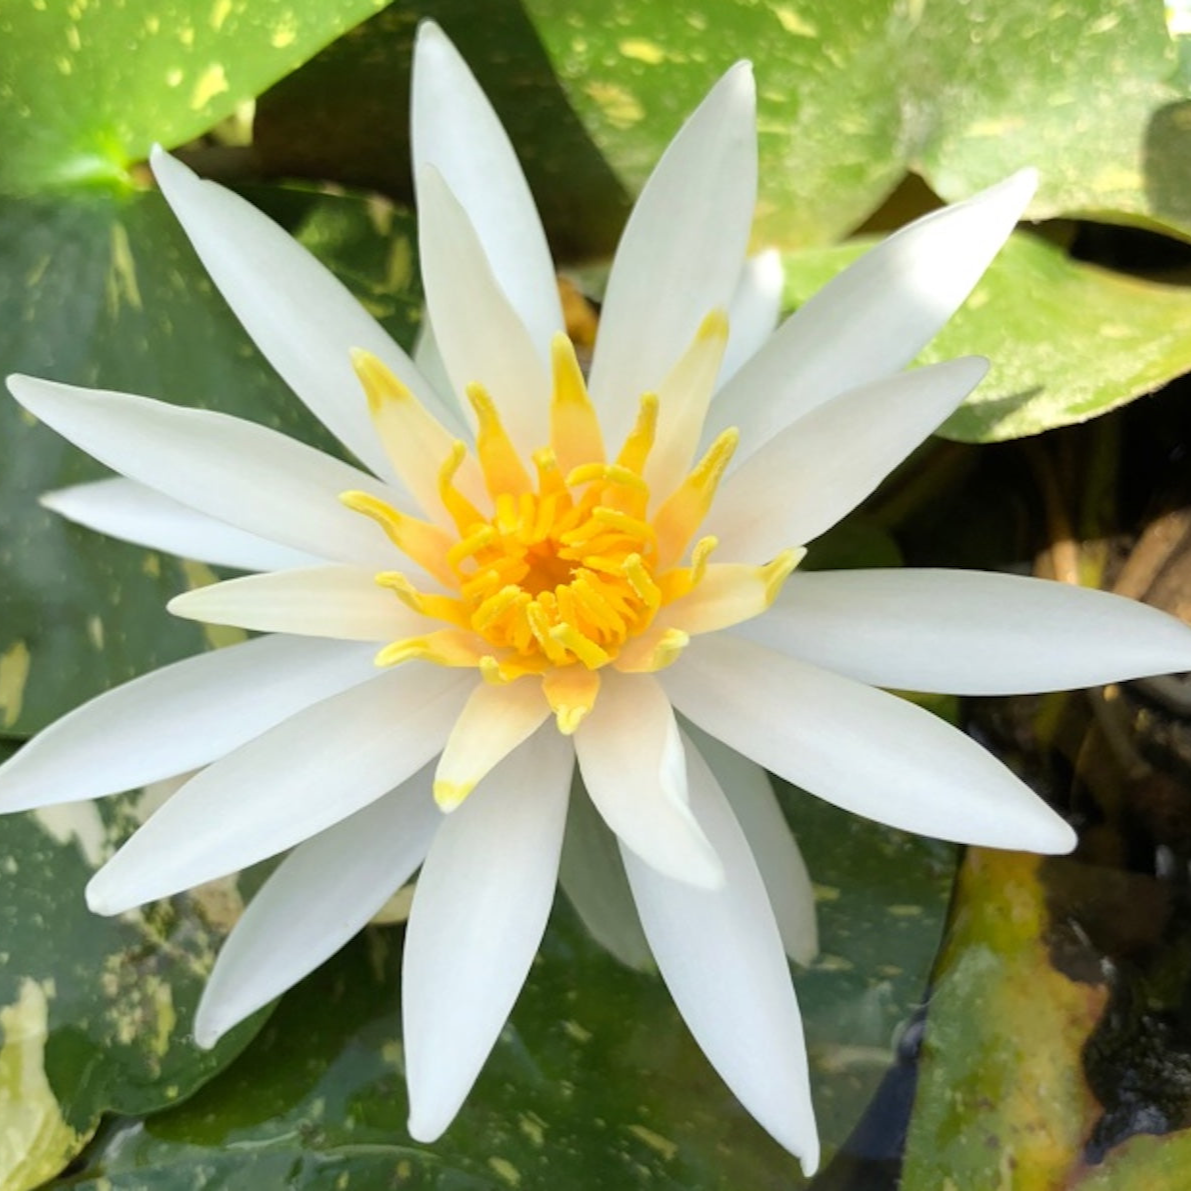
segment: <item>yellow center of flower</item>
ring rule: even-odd
[[[378,664],[389,665],[415,658],[450,666],[476,666],[489,682],[503,683],[538,674],[561,731],[573,732],[595,701],[601,667],[647,672],[673,663],[693,633],[719,628],[764,611],[803,552],[787,551],[763,567],[708,565],[715,538],[695,539],[738,440],[736,430],[725,431],[660,501],[652,498],[646,477],[658,432],[659,400],[653,393],[641,397],[635,425],[611,462],[570,339],[559,334],[552,345],[553,379],[549,444],[532,453],[532,474],[517,452],[490,396],[479,384],[467,387],[477,426],[474,454],[450,435],[376,358],[359,351],[353,357],[377,426],[395,465],[429,516],[418,520],[365,492],[344,493],[344,503],[376,521],[400,550],[439,584],[439,592],[399,571],[382,572],[376,580],[428,620],[426,634],[394,641],[378,653]],[[719,314],[707,320],[689,354],[700,353],[708,396],[726,335],[726,321]]]

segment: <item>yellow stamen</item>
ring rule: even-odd
[[[488,392],[477,383],[466,387],[479,424],[474,455],[452,438],[378,360],[362,351],[352,354],[372,410],[415,494],[450,516],[453,532],[417,519],[364,492],[344,493],[343,503],[375,520],[395,544],[447,590],[424,590],[399,568],[377,574],[377,582],[438,629],[392,642],[377,654],[378,665],[393,665],[410,660],[477,668],[485,684],[502,685],[530,676],[537,679],[560,732],[573,733],[594,705],[605,665],[630,673],[657,671],[675,662],[694,634],[736,622],[769,606],[802,553],[787,550],[762,567],[709,564],[716,538],[695,539],[737,443],[737,431],[728,430],[652,512],[650,479],[675,469],[675,459],[690,452],[726,336],[726,318],[714,311],[664,383],[668,419],[659,438],[660,399],[650,392],[641,397],[635,423],[614,462],[607,462],[598,420],[572,347],[563,337],[552,342],[553,387],[549,442],[522,461]],[[453,770],[439,794],[452,805],[467,794]]]

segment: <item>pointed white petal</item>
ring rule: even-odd
[[[419,216],[419,248],[427,305],[434,326],[436,342],[455,392],[462,395],[468,383],[479,382],[493,398],[510,437],[526,458],[546,440],[550,387],[548,374],[524,323],[501,289],[468,216],[439,173],[431,166],[424,166],[418,174]]]
[[[480,684],[475,688],[452,730],[435,774],[434,789],[437,802],[446,810],[452,810],[460,804],[496,765],[536,731],[550,713],[539,679],[533,675],[506,685]]]
[[[87,886],[87,903],[95,913],[110,915],[227,874],[276,854],[328,828],[406,780],[440,750],[475,678],[472,674],[411,663],[308,708],[205,769],[178,791],[117,853]]]
[[[213,281],[259,349],[302,401],[362,462],[382,476],[390,476],[388,461],[372,430],[364,396],[352,370],[348,351],[355,346],[374,354],[441,417],[448,414],[404,352],[328,270],[275,223],[240,196],[201,178],[161,149],[155,147],[150,159],[156,180]]]
[[[403,964],[403,1033],[410,1102],[409,1134],[428,1144],[439,1137],[454,1117],[503,1027],[536,953],[553,900],[573,765],[572,745],[548,723],[490,773],[471,798],[443,822],[420,874],[406,936]]]
[[[42,495],[40,504],[71,521],[111,537],[198,562],[252,571],[269,571],[312,565],[322,561],[313,555],[266,540],[195,511],[123,476],[63,488]]]
[[[737,466],[783,428],[826,400],[904,368],[939,331],[971,291],[1019,219],[1033,193],[1038,178],[1034,170],[1025,170],[968,200],[926,215],[875,247],[800,308],[722,390],[709,419],[708,440],[727,424],[741,429],[741,446],[735,462]]]
[[[206,765],[311,705],[376,676],[372,647],[283,637],[268,637],[203,654],[163,667],[94,698],[50,725],[0,768],[0,811],[7,812],[104,795],[137,787]]]
[[[743,635],[814,664],[880,687],[971,695],[997,695],[1077,688],[1156,674],[1191,670],[1191,629],[1173,616],[1126,598],[1051,581],[985,572],[926,569],[888,569],[794,574],[767,614],[737,628]]]
[[[713,309],[729,307],[740,273],[752,220],[756,191],[755,90],[750,65],[742,62],[730,69],[681,128],[655,168],[635,206],[616,253],[603,306],[589,388],[600,415],[607,442],[617,444],[631,428],[641,394],[655,391],[694,335],[702,319]]]
[[[726,633],[694,639],[676,664],[659,675],[676,707],[709,733],[789,781],[849,811],[898,828],[957,842],[1046,853],[1069,852],[1077,840],[1070,826],[986,750],[932,714],[904,700],[809,665]]]
[[[950,414],[987,371],[987,361],[967,356],[896,375],[848,393],[815,410],[774,437],[741,468],[724,480],[702,532],[718,537],[717,562],[768,560],[787,547],[808,543],[854,508]]]
[[[103,390],[91,390],[23,376],[8,377],[9,390],[24,407],[63,436],[111,468],[198,511],[262,537],[320,557],[381,569],[392,566],[394,550],[380,530],[369,520],[343,507],[338,498],[343,491],[360,489],[393,503],[396,492],[359,470],[267,428],[224,414],[178,407],[147,398]]]
[[[746,260],[728,311],[730,337],[718,380],[718,387],[722,388],[744,363],[759,351],[775,330],[779,319],[784,278],[780,254],[775,249],[768,249]]]
[[[723,879],[723,868],[688,805],[684,753],[670,702],[655,678],[647,674],[622,675],[605,668],[596,704],[575,732],[575,746],[585,786],[605,822],[628,847],[665,875],[703,887],[716,887]]]
[[[628,885],[615,836],[601,818],[581,782],[577,782],[572,791],[559,874],[560,885],[588,930],[598,943],[626,966],[642,970],[652,968],[652,959]]]
[[[376,585],[375,572],[352,567],[327,565],[237,578],[184,593],[171,599],[167,609],[175,615],[212,624],[233,625],[250,630],[363,641],[386,642],[423,633],[428,625],[427,619],[403,605],[392,591]]]
[[[295,848],[262,886],[222,947],[202,995],[193,1025],[197,1045],[209,1049],[228,1030],[298,982],[357,934],[421,863],[442,818],[431,797],[431,767],[426,766],[401,786]]]
[[[704,758],[729,801],[762,876],[786,954],[798,964],[809,965],[819,950],[814,890],[804,859],[778,802],[767,774],[760,766],[690,723],[683,728]]]
[[[623,847],[626,870],[649,942],[676,1005],[708,1059],[748,1111],[782,1145],[799,1157],[808,1176],[817,1168],[819,1152],[801,1018],[768,895],[745,838],[721,789],[697,750],[688,745],[687,756],[692,807],[723,860],[727,876],[723,888],[712,891],[695,889],[661,875]]]
[[[531,193],[505,131],[464,61],[437,25],[425,21],[419,27],[414,58],[411,107],[412,147],[415,179],[427,164],[436,168],[465,209],[499,284],[530,336],[544,369],[548,364],[550,337],[564,326],[552,259]],[[419,216],[425,215],[421,193],[418,200]]]

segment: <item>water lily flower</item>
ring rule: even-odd
[[[974,388],[986,365],[972,358],[905,370],[968,293],[1014,225],[1034,189],[1029,172],[914,223],[868,254],[772,334],[780,279],[770,258],[745,261],[756,192],[754,84],[747,63],[728,71],[675,137],[639,197],[612,266],[589,377],[566,335],[547,241],[515,154],[491,107],[445,35],[427,23],[416,40],[412,142],[429,335],[416,365],[317,262],[250,205],[156,151],[153,172],[204,264],[260,349],[360,466],[231,416],[20,376],[8,386],[29,412],[121,475],[46,498],[64,516],[120,538],[254,573],[177,597],[175,613],[264,635],[160,669],[94,699],[44,731],[0,771],[0,808],[10,811],[111,793],[198,769],[91,880],[86,897],[96,913],[115,914],[289,850],[224,944],[197,1014],[195,1037],[206,1046],[334,953],[420,868],[404,949],[404,1034],[412,1136],[431,1142],[454,1118],[509,1013],[545,930],[570,816],[563,881],[593,931],[629,958],[648,948],[701,1048],[749,1112],[810,1171],[819,1160],[805,1049],[786,957],[814,949],[808,878],[760,765],[857,814],[949,840],[1054,853],[1073,847],[1072,829],[976,742],[884,688],[988,694],[1072,687],[1191,667],[1191,631],[1154,610],[1104,594],[1023,578],[955,571],[796,572],[807,546],[863,499]],[[634,905],[640,928],[608,907]]]

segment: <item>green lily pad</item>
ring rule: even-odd
[[[701,1057],[657,977],[622,968],[589,939],[561,898],[537,961],[500,1042],[453,1127],[431,1148],[408,1140],[398,1006],[400,932],[373,927],[285,998],[258,1038],[234,1065],[184,1105],[117,1131],[94,1146],[69,1186],[90,1191],[191,1187],[220,1188],[401,1187],[541,1191],[567,1187],[663,1188],[684,1191],[801,1185],[796,1163],[751,1121]],[[955,849],[867,823],[793,790],[782,794],[817,882],[823,951],[810,969],[794,973],[806,1020],[820,1127],[829,1150],[838,1146],[856,1122],[890,1060],[895,1031],[918,1000],[937,945],[950,887]]]
[[[1127,277],[1074,261],[1055,246],[1028,234],[1013,235],[969,299],[919,358],[926,363],[966,354],[986,355],[993,363],[989,375],[939,431],[944,437],[968,442],[1000,441],[1088,420],[1157,389],[1191,368],[1191,291]],[[875,242],[861,239],[835,248],[810,250],[785,256],[787,305],[798,306]]]
[[[526,8],[582,121],[625,185],[635,192],[684,116],[735,59],[752,58],[758,76],[761,165],[760,240],[790,248],[829,242],[854,228],[881,203],[908,169],[919,172],[947,200],[964,196],[1028,163],[1040,166],[1044,177],[1033,214],[1085,214],[1120,222],[1143,222],[1191,235],[1191,122],[1176,48],[1165,29],[1161,5],[1111,0],[1047,7],[1028,0],[977,0],[962,4],[903,3],[897,0],[716,0],[680,12],[643,0],[580,0],[561,7],[546,0],[526,0]]]
[[[24,280],[0,299],[0,375],[19,371],[63,381],[124,390],[243,415],[334,451],[332,441],[257,354],[205,275],[164,201],[155,192],[119,198],[101,194],[62,200],[0,200],[0,253],[11,276]],[[170,617],[163,608],[171,595],[210,578],[207,569],[103,538],[40,509],[41,492],[102,475],[101,469],[50,431],[35,425],[5,392],[0,397],[0,734],[26,736],[96,692],[202,648],[207,641],[202,628]],[[275,193],[304,237],[346,276],[398,337],[410,343],[418,315],[411,290],[416,277],[409,220],[399,212],[378,223],[362,199]]]
[[[0,10],[0,41],[11,50],[0,58],[0,133],[6,148],[0,159],[0,193],[29,195],[47,188],[73,187],[90,182],[126,180],[128,166],[144,159],[155,140],[171,146],[193,139],[382,5],[384,0],[172,0],[151,5],[28,0]]]
[[[75,803],[0,819],[0,1076],[0,1189],[27,1191],[57,1174],[83,1147],[105,1112],[146,1113],[177,1102],[231,1060],[254,1027],[248,1024],[213,1052],[199,1052],[189,1038],[189,1024],[215,951],[238,912],[241,894],[234,879],[113,919],[97,918],[87,910],[81,892],[86,881],[140,817],[137,797],[123,796],[100,803]],[[12,753],[12,746],[0,743],[0,761]]]

